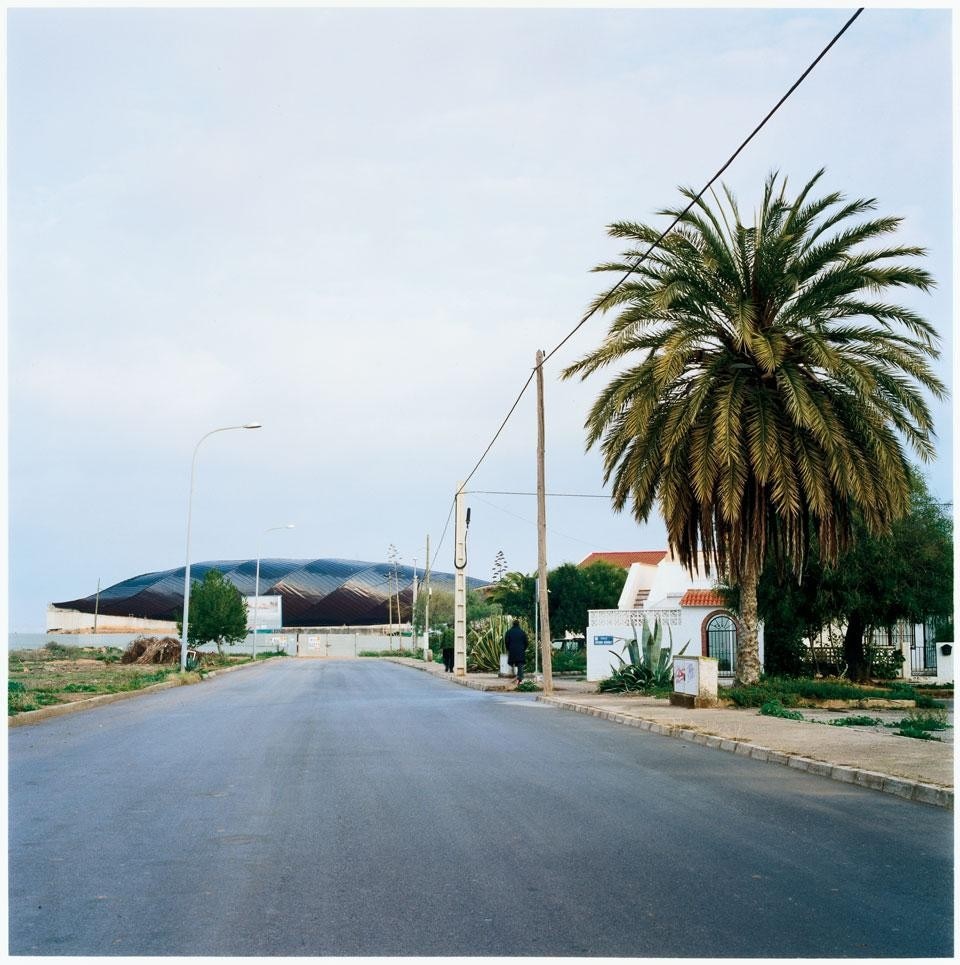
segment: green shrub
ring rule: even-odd
[[[519,692],[539,692],[543,688],[531,680],[525,680],[518,684],[515,690]]]
[[[779,700],[769,700],[762,705],[759,712],[761,715],[770,716],[793,720],[804,720],[803,715],[797,712],[786,709]]]
[[[866,654],[870,664],[870,675],[881,680],[887,680],[899,677],[904,660],[903,652],[889,648],[868,648]]]
[[[557,673],[575,672],[586,673],[586,651],[584,647],[576,650],[553,650],[552,655],[552,670]]]
[[[68,693],[96,692],[98,688],[94,685],[74,683],[70,683],[61,688],[61,692]]]
[[[658,684],[651,681],[649,673],[642,667],[638,667],[632,664],[627,664],[607,678],[598,683],[598,693],[636,693],[648,696],[668,696],[672,691],[672,681],[668,684]]]
[[[22,682],[14,680],[8,680],[8,694],[25,692],[26,688]]]
[[[935,736],[923,729],[919,728],[915,729],[904,726],[894,732],[899,736],[923,740],[940,741],[940,738]]]

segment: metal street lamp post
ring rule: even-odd
[[[190,486],[188,502],[184,595],[183,616],[181,639],[180,670],[185,672],[188,646],[188,632],[190,585],[190,545],[192,506],[192,502],[197,455],[201,444],[211,435],[220,432],[238,429],[261,429],[261,423],[249,423],[244,425],[223,427],[212,430],[201,437],[195,447],[191,467]]]
[[[259,544],[258,546],[255,582],[252,654],[254,661],[256,654],[256,637],[258,628],[259,606],[259,580],[261,553]],[[261,538],[270,532],[278,530],[290,529],[294,528],[294,524],[291,523],[280,526],[268,528],[261,533]]]

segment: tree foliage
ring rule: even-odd
[[[431,629],[438,629],[444,626],[454,626],[454,595],[452,591],[433,588],[430,597],[430,607],[429,620]],[[499,605],[476,590],[469,589],[467,593],[467,624],[501,613]],[[427,594],[425,588],[421,587],[413,616],[414,629],[417,634],[422,634],[425,626]]]
[[[576,635],[585,636],[589,609],[616,609],[626,576],[623,569],[607,562],[601,561],[586,567],[565,563],[548,572],[547,579],[551,634],[557,639],[568,631]],[[490,594],[490,599],[500,604],[504,613],[532,621],[535,602],[536,576],[516,572],[506,573]]]
[[[864,681],[870,674],[870,659],[863,639],[873,629],[892,627],[901,620],[916,623],[949,618],[953,608],[953,524],[951,515],[931,496],[921,475],[914,470],[911,475],[910,511],[892,525],[889,534],[873,536],[864,524],[857,521],[855,542],[832,564],[824,566],[815,539],[800,579],[778,571],[772,564],[766,567],[759,583],[758,610],[764,622],[766,671],[773,674],[797,674],[806,651],[802,638],[812,638],[831,625],[844,628],[844,658],[850,678]],[[738,597],[734,593],[731,603],[736,606]]]
[[[635,519],[644,523],[658,502],[666,524],[670,546],[688,569],[703,561],[740,589],[744,631],[738,648],[737,673],[740,683],[755,682],[760,672],[757,643],[757,584],[767,560],[800,574],[814,539],[824,562],[830,564],[852,543],[858,519],[870,534],[883,534],[909,510],[909,471],[901,439],[926,460],[933,455],[932,420],[923,391],[942,398],[945,390],[929,364],[939,356],[937,335],[929,323],[910,310],[881,299],[892,288],[928,290],[934,281],[924,269],[900,262],[925,254],[915,246],[863,247],[897,229],[899,218],[865,216],[877,206],[873,199],[846,200],[837,192],[813,198],[822,169],[791,200],[777,174],[767,177],[759,210],[748,224],[729,189],[713,208],[690,189],[680,189],[692,208],[659,212],[680,221],[648,256],[640,260],[662,232],[659,227],[626,222],[611,225],[610,233],[633,244],[622,260],[596,268],[631,278],[595,300],[594,307],[618,312],[603,343],[563,373],[584,378],[613,363],[628,363],[603,389],[586,418],[587,447],[600,446],[615,509],[630,505]]]
[[[504,613],[515,617],[533,619],[536,594],[536,578],[534,574],[526,575],[516,571],[512,571],[504,574],[495,586],[489,592],[489,598],[500,605]]]
[[[224,643],[232,645],[245,639],[247,634],[247,605],[238,589],[224,577],[218,569],[210,569],[201,582],[191,581],[188,643],[198,646],[211,642],[215,643],[221,656]],[[179,628],[182,634],[182,622]]]

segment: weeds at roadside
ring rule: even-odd
[[[940,737],[935,737],[930,731],[941,731],[950,728],[945,711],[922,711],[918,709],[912,712],[899,721],[887,724],[888,728],[895,728],[895,735],[924,740],[940,741]]]
[[[874,726],[883,723],[880,719],[862,715],[855,715],[847,717],[833,719],[826,722],[828,724],[834,726]]]
[[[797,712],[786,709],[779,700],[770,700],[762,705],[759,712],[762,715],[794,720],[804,721],[803,715]]]

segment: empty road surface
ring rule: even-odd
[[[952,813],[539,704],[527,697],[480,693],[380,660],[304,661],[289,659],[9,731],[9,849],[10,951],[17,955],[550,956],[922,957],[952,955]]]

